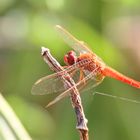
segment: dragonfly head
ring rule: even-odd
[[[77,59],[76,53],[73,51],[69,51],[64,57],[64,62],[68,65],[74,65],[72,64],[76,63]]]

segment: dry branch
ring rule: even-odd
[[[88,140],[88,133],[87,120],[84,113],[83,107],[81,101],[80,95],[79,92],[76,87],[75,84],[74,80],[72,79],[70,75],[66,72],[65,73],[61,78],[66,86],[67,89],[71,88],[72,87],[73,87],[70,93],[70,95],[72,106],[74,109],[76,114],[77,122],[76,129],[78,129],[80,134],[80,140]],[[49,49],[42,47],[42,55],[45,61],[53,71],[58,72],[63,71],[64,69],[50,53]]]

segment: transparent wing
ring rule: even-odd
[[[65,90],[64,88],[64,84],[61,78],[61,76],[58,76],[58,73],[54,73],[54,74],[46,76],[40,79],[34,84],[32,88],[31,93],[35,95],[42,95],[54,93],[60,93],[64,91]]]
[[[41,95],[53,93],[57,93],[58,94],[64,92],[66,90],[64,84],[64,80],[63,82],[62,77],[65,73],[65,72],[69,73],[72,78],[74,79],[75,83],[77,83],[79,79],[80,74],[79,72],[78,65],[80,65],[80,63],[84,63],[84,64],[88,63],[87,61],[83,60],[71,66],[69,66],[65,69],[63,70],[65,71],[61,71],[57,73],[55,73],[51,75],[46,76],[40,79],[33,85],[32,90],[31,89],[32,94],[37,95]]]
[[[77,39],[65,29],[59,25],[56,25],[56,29],[59,33],[65,42],[73,49],[77,52],[80,53],[92,53],[92,52],[88,47],[83,41],[80,41]]]
[[[102,80],[97,80],[96,78],[97,74],[96,70],[99,68],[96,68],[95,70],[90,73],[86,76],[85,77],[85,78],[75,84],[75,85],[70,88],[69,88],[59,95],[52,101],[46,106],[48,107],[54,104],[68,95],[70,94],[68,93],[70,93],[74,90],[76,93],[77,91],[77,89],[83,89],[87,82],[88,83],[89,81],[89,84],[91,80],[95,80],[95,82],[93,82],[92,88],[100,84]]]
[[[100,84],[101,84],[104,78],[103,76],[102,78],[98,80],[95,75],[94,77],[93,77],[89,80],[85,83],[87,84],[81,86],[79,90],[80,90],[80,93],[86,93],[84,92],[93,93],[94,88]]]

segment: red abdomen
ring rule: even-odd
[[[134,87],[139,88],[140,88],[140,82],[132,79],[124,75],[109,67],[105,67],[105,68],[102,72],[104,76],[106,76],[114,78],[128,84]]]

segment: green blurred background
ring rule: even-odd
[[[5,98],[12,107],[30,135],[35,140],[79,140],[79,135],[75,128],[76,122],[75,114],[71,106],[69,98],[66,98],[46,110],[44,106],[56,96],[52,95],[37,96],[31,95],[31,88],[34,82],[41,77],[51,74],[52,72],[42,58],[40,54],[40,48],[42,45],[48,47],[55,58],[64,66],[63,58],[64,54],[71,49],[63,42],[54,29],[54,25],[58,24],[64,27],[80,40],[84,40],[91,48],[99,56],[109,65],[123,73],[140,81],[140,0],[54,0],[0,0],[0,90]],[[140,105],[115,99],[93,94],[96,91],[129,98],[131,99],[140,100],[140,90],[134,88],[113,79],[106,78],[100,85],[88,93],[82,94],[82,100],[84,107],[86,116],[89,121],[88,123],[90,140],[140,140]]]

